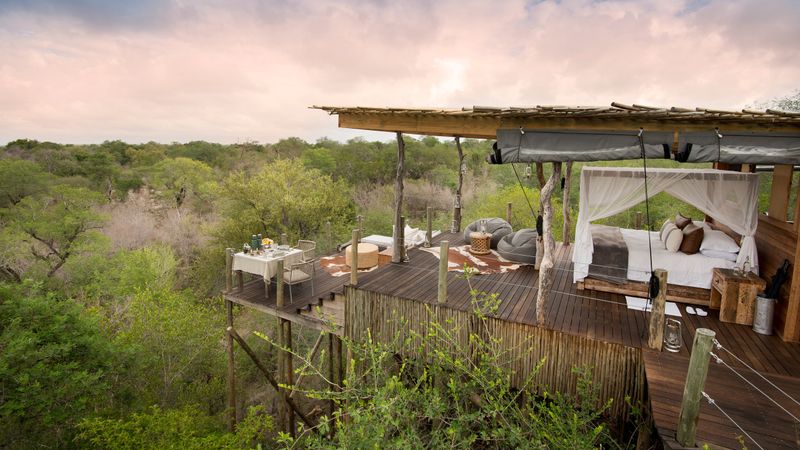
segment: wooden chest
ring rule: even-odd
[[[754,316],[755,300],[757,294],[765,289],[766,285],[765,281],[751,272],[739,276],[733,269],[714,268],[712,281],[710,301],[710,308],[719,310],[720,321],[748,325],[752,325]]]

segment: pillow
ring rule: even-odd
[[[671,231],[677,230],[679,231],[675,224],[670,221],[668,221],[668,222],[663,228],[660,235],[660,238],[662,242],[662,247],[666,249],[666,244],[668,236]]]
[[[704,230],[708,230],[712,228],[711,227],[708,222],[695,220],[691,222],[694,224],[704,229]]]
[[[676,227],[670,229],[666,236],[665,245],[666,250],[672,252],[676,252],[679,250],[684,237],[682,230],[681,230]]]
[[[687,254],[694,254],[698,252],[702,243],[704,234],[704,229],[690,222],[682,231],[683,237],[680,247],[680,251]]]
[[[665,237],[666,237],[664,232],[666,227],[670,224],[675,224],[669,219],[667,219],[663,224],[661,228],[659,233],[659,237],[661,241],[664,241]]]
[[[736,253],[739,252],[739,247],[733,239],[722,231],[712,229],[706,231],[701,245],[700,250],[709,250],[724,251],[732,253]]]
[[[737,261],[738,254],[725,251],[711,250],[700,250],[700,253],[705,256],[713,258],[722,259],[733,262]]]
[[[679,212],[676,216],[675,221],[676,226],[681,230],[686,226],[692,222],[693,221],[689,218],[684,216],[680,213]]]

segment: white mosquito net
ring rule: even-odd
[[[651,197],[661,192],[665,192],[693,206],[743,236],[737,263],[740,267],[748,257],[753,272],[758,274],[758,256],[754,237],[758,222],[758,176],[753,174],[707,169],[647,169],[647,194]],[[573,263],[588,264],[592,263],[593,245],[589,224],[593,221],[612,216],[633,207],[646,199],[644,170],[637,168],[618,168],[584,167],[581,173],[579,214],[576,225],[576,235],[573,253]],[[575,281],[580,277],[576,272]]]

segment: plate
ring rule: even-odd
[[[279,250],[283,250],[285,251],[290,249],[290,246],[288,245],[278,245],[277,248]]]

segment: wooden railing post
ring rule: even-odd
[[[634,228],[638,230],[642,229],[643,218],[642,213],[638,210],[635,214],[635,221]]]
[[[359,232],[359,236],[363,236],[363,215],[357,215],[357,227]]]
[[[427,221],[427,225],[426,238],[424,243],[424,247],[428,248],[431,246],[432,238],[432,208],[427,206],[426,211]]]
[[[326,237],[328,242],[327,249],[326,247],[327,252],[331,252],[332,250],[336,248],[336,246],[333,240],[332,228],[331,223],[330,221],[326,221],[325,228],[326,233]]]
[[[676,437],[679,444],[685,447],[694,447],[701,400],[707,374],[711,350],[715,336],[715,332],[705,328],[698,328],[695,333],[683,395]]]
[[[232,248],[226,248],[225,251],[226,268],[225,269],[225,278],[226,292],[230,292],[233,286],[232,269],[232,263],[234,251]]]
[[[440,252],[438,278],[438,303],[443,304],[447,302],[447,280],[449,248],[449,241],[443,239],[440,243]]]
[[[452,233],[457,233],[461,231],[461,209],[462,207],[461,202],[464,173],[466,168],[464,165],[464,157],[460,142],[460,138],[456,135],[455,142],[458,154],[459,161],[458,182],[454,201],[453,218],[453,222],[451,230]]]
[[[276,285],[276,307],[280,310],[284,305],[284,260],[280,258],[277,262]],[[289,432],[289,412],[287,406],[281,403],[278,412],[278,424],[280,431]],[[284,378],[286,365],[282,350],[279,350],[277,357],[277,380],[278,384],[285,384]],[[278,343],[281,349],[285,346],[285,329],[283,325],[283,319],[277,318]],[[283,241],[283,234],[281,238]]]
[[[350,276],[350,285],[355,286],[357,285],[358,269],[358,258],[359,232],[358,228],[352,231],[352,237],[350,249],[351,253]]]
[[[512,220],[512,202],[508,202],[507,204],[506,213],[506,221],[510,224]]]
[[[667,271],[657,268],[654,272],[659,284],[659,290],[658,294],[652,301],[652,307],[650,317],[648,340],[648,347],[655,350],[661,351],[663,344],[663,337],[665,321],[665,307],[667,291]]]

